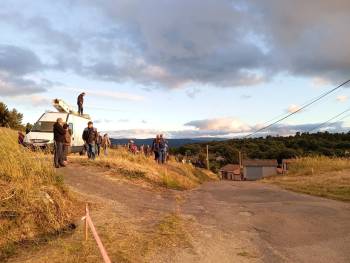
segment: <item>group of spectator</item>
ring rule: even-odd
[[[56,168],[65,167],[67,163],[67,157],[71,144],[72,138],[71,140],[72,135],[70,130],[68,124],[63,122],[62,118],[58,118],[56,122],[53,127],[54,139],[54,164]],[[88,158],[93,160],[100,155],[101,149],[102,148],[106,156],[108,153],[108,148],[112,145],[107,133],[102,137],[95,127],[93,127],[93,122],[89,121],[88,123],[88,127],[84,129],[82,136],[84,143],[84,147],[87,154]]]
[[[154,154],[155,161],[160,164],[165,164],[168,158],[168,143],[166,139],[164,138],[162,134],[159,135],[157,135],[152,144],[152,148],[151,148]]]
[[[154,154],[154,158],[157,163],[162,164],[166,163],[166,160],[167,162],[169,156],[168,151],[168,142],[164,137],[162,134],[156,136],[152,143],[152,146],[143,144],[139,147],[137,146],[133,140],[129,140],[128,144],[124,146],[126,146],[129,152],[133,154],[143,154],[147,157],[152,155],[152,153]]]

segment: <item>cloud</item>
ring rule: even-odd
[[[193,127],[199,130],[204,130],[209,131],[207,130],[218,131],[224,131],[230,133],[236,133],[249,132],[251,129],[251,127],[245,123],[236,118],[214,118],[216,119],[211,119],[197,120],[186,123],[185,126],[188,126]]]
[[[301,106],[295,104],[291,104],[287,109],[288,114],[289,113],[293,113],[299,111],[301,108]]]
[[[0,71],[5,72],[16,75],[24,75],[30,73],[36,72],[43,69],[43,65],[38,57],[31,51],[27,49],[15,46],[7,45],[0,45]]]
[[[27,95],[44,92],[46,91],[47,83],[41,82],[37,82],[26,78],[13,76],[7,73],[3,72],[0,71],[0,96],[6,97],[11,96],[13,97],[18,96]]]
[[[97,124],[101,124],[102,123],[107,124],[113,122],[112,120],[108,119],[98,119],[94,120],[94,123]]]
[[[226,139],[234,138],[238,138],[243,136],[250,132],[256,130],[256,127],[251,127],[249,131],[242,132],[239,130],[216,130],[194,129],[187,129],[171,131],[162,131],[154,129],[128,129],[116,131],[109,131],[110,136],[114,138],[153,138],[157,134],[163,133],[167,138],[196,138],[211,137],[228,138]],[[261,137],[269,135],[278,136],[286,136],[293,135],[297,132],[310,132],[308,131],[317,132],[318,130],[314,128],[320,127],[320,123],[309,123],[305,124],[300,124],[296,125],[286,124],[280,124],[273,127],[268,130],[255,135],[253,137]],[[348,128],[344,126],[344,122],[335,122],[327,125],[320,129],[321,131],[338,132],[347,132]]]
[[[200,89],[198,88],[193,88],[191,89],[187,89],[186,92],[187,96],[190,98],[194,99],[197,95],[199,92],[200,94]]]
[[[252,96],[251,95],[243,94],[245,95],[241,95],[241,99],[245,99],[246,100],[252,98]]]
[[[113,91],[93,90],[85,90],[80,88],[68,87],[60,87],[60,89],[77,92],[85,92],[87,96],[91,96],[104,98],[118,100],[142,101],[145,98],[142,96],[130,93]],[[97,109],[97,108],[101,109],[105,109],[102,107],[90,107]],[[120,111],[116,109],[112,110],[118,111]]]
[[[348,100],[348,96],[346,95],[340,95],[336,97],[336,100],[339,102],[346,102]]]
[[[46,70],[71,71],[82,76],[115,82],[124,82],[131,81],[152,87],[176,88],[185,87],[195,84],[219,87],[253,86],[269,81],[279,74],[286,73],[296,77],[308,77],[318,86],[326,85],[329,81],[339,83],[347,77],[350,66],[350,36],[346,25],[350,24],[350,2],[346,0],[313,0],[309,1],[269,0],[264,1],[242,0],[196,0],[188,1],[182,0],[172,1],[106,0],[100,1],[66,0],[53,4],[43,0],[29,8],[19,8],[19,4],[3,3],[0,13],[0,24],[8,31],[20,37],[22,42],[26,39],[41,52],[41,56],[48,64],[43,65],[34,54],[23,49],[0,46],[0,70],[10,72],[16,76]],[[73,19],[67,19],[62,23],[61,13],[66,13]]]

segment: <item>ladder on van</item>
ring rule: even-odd
[[[54,99],[52,102],[53,107],[57,109],[58,112],[71,114],[78,115],[83,118],[87,119],[91,119],[89,114],[86,114],[80,115],[75,111],[74,111],[72,107],[61,99]]]
[[[55,107],[56,108],[58,112],[67,113],[74,113],[73,109],[66,103],[63,100],[59,99],[54,99],[52,102],[53,107]]]

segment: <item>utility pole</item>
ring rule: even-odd
[[[207,169],[210,170],[209,157],[209,145],[207,145],[206,148],[206,153],[207,159],[206,157],[207,161]]]
[[[239,165],[241,169],[242,167],[242,156],[241,151],[238,151],[239,155]]]

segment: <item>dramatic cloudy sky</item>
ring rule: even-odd
[[[298,110],[305,103],[350,78],[350,0],[267,0],[263,1],[241,0],[99,0],[66,0],[56,1],[2,0],[0,11],[0,100],[24,113],[26,121],[35,122],[42,112],[51,109],[49,100],[58,97],[75,106],[77,94],[82,91],[86,91],[86,110],[92,117],[100,130],[109,131],[115,136],[128,137],[148,137],[159,132],[165,132],[169,137],[236,136],[249,133],[263,126],[276,117]],[[286,134],[314,129],[321,123],[348,108],[349,85],[324,99],[311,108],[304,110],[267,131],[272,134]],[[333,131],[346,130],[349,124],[345,114],[323,128]]]

